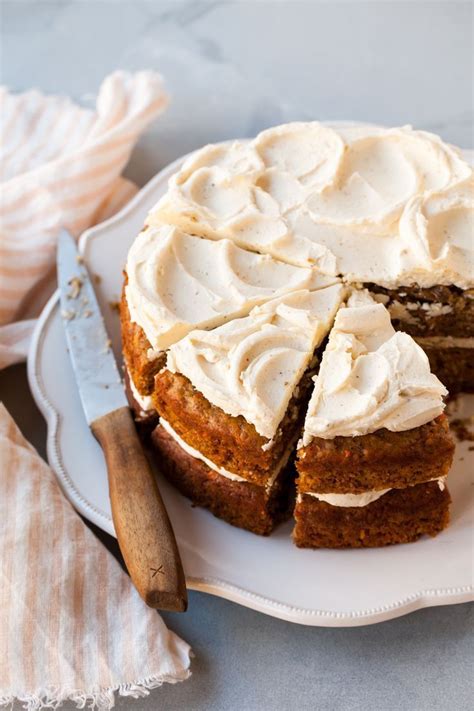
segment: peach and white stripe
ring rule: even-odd
[[[33,326],[32,317],[37,316],[45,299],[32,298],[40,283],[53,274],[56,237],[60,228],[65,227],[77,236],[89,226],[110,216],[127,202],[137,189],[121,176],[137,138],[150,122],[165,109],[167,102],[160,75],[149,70],[136,73],[116,72],[105,79],[98,93],[95,111],[80,107],[66,97],[46,96],[35,90],[16,95],[0,87],[0,175],[1,189],[0,212],[0,368],[20,360],[24,352],[17,347],[18,338],[13,322],[20,323],[21,339],[25,342],[27,329],[30,334]],[[55,280],[50,277],[42,287],[44,293],[51,293]]]
[[[4,406],[0,404],[0,643],[0,706],[19,700],[31,711],[47,705],[55,708],[62,700],[69,699],[105,710],[113,706],[115,692],[125,695],[140,696],[164,682],[176,682],[189,677],[190,647],[167,628],[159,615],[145,605],[118,563],[85,525],[62,494],[51,470],[22,436]]]

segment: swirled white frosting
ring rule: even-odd
[[[306,494],[315,498],[332,506],[348,508],[349,507],[355,507],[359,508],[364,507],[377,500],[390,491],[392,490],[389,488],[386,489],[378,490],[372,490],[359,494],[352,494],[330,493],[322,494],[314,492],[305,492]]]
[[[295,292],[254,308],[247,317],[231,321],[211,331],[195,330],[170,348],[167,359],[167,369],[185,375],[207,400],[232,416],[242,415],[264,437],[270,440],[274,437],[292,396],[317,347],[327,333],[344,294],[343,285],[337,284],[311,292],[307,290]]]
[[[301,445],[305,446],[315,437],[330,439],[336,436],[353,436],[366,434],[384,428],[393,431],[407,430],[423,425],[438,416],[444,409],[443,397],[447,395],[447,391],[435,375],[431,373],[428,358],[419,345],[408,334],[393,331],[388,311],[383,304],[375,302],[365,290],[352,293],[347,307],[339,310],[323,356],[319,373],[314,379],[315,386],[308,408]]]
[[[150,213],[149,222],[169,221],[193,232],[214,239],[226,238],[245,248],[272,255],[289,263],[303,266],[314,265],[327,274],[341,274],[350,282],[375,282],[384,286],[452,284],[465,288],[473,285],[473,171],[458,150],[444,143],[435,135],[405,127],[389,129],[372,126],[358,126],[335,129],[314,122],[286,124],[264,131],[251,141],[206,146],[188,159],[181,170],[170,180],[168,192]]]
[[[149,227],[139,234],[129,252],[126,266],[127,278],[126,297],[132,321],[142,327],[153,349],[158,350],[167,348],[194,328],[211,328],[233,318],[248,314],[253,306],[294,290],[317,289],[336,282],[334,278],[319,274],[313,269],[296,267],[277,261],[268,255],[260,255],[243,250],[228,240],[212,241],[189,235],[171,226]]]

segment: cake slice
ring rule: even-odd
[[[303,289],[318,289],[337,282],[336,278],[319,275],[315,269],[294,267],[278,261],[267,255],[260,255],[243,250],[227,240],[216,242],[193,236],[168,225],[146,227],[135,240],[128,255],[121,305],[121,318],[123,349],[129,382],[129,395],[137,413],[150,411],[151,403],[148,399],[153,390],[154,376],[165,363],[164,350],[195,328],[208,329],[249,313],[254,306],[284,294]]]
[[[247,317],[236,319],[210,331],[194,330],[168,350],[166,367],[156,375],[153,399],[161,423],[152,434],[152,440],[160,454],[160,462],[175,485],[195,503],[206,507],[229,522],[257,533],[268,534],[288,507],[288,480],[292,478],[292,467],[288,462],[299,435],[316,360],[315,353],[327,333],[344,294],[344,288],[340,283],[314,291],[303,290],[275,299],[253,309]]]
[[[296,522],[293,537],[298,547],[368,547],[413,541],[424,534],[435,535],[448,524],[450,498],[445,482],[452,461],[454,446],[443,410],[447,391],[430,369],[428,360],[423,351],[409,335],[393,330],[388,310],[365,291],[352,293],[347,307],[339,310],[323,356],[306,416],[303,435],[297,454],[297,501],[294,514]]]

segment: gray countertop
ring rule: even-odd
[[[35,86],[49,92],[63,93],[88,104],[104,75],[115,69],[157,68],[164,76],[173,101],[167,113],[139,140],[126,173],[141,185],[174,158],[209,141],[252,134],[269,125],[295,119],[356,119],[395,125],[406,123],[439,133],[444,139],[465,147],[473,147],[472,2],[283,2],[259,0],[244,2],[136,2],[118,1],[9,2],[2,0],[2,81],[17,91]],[[473,703],[472,662],[472,605],[426,609],[400,619],[364,628],[342,629],[305,628],[267,617],[223,600],[192,592],[187,615],[164,615],[167,623],[190,643],[194,649],[193,676],[188,682],[155,690],[144,700],[119,699],[116,708],[140,711],[210,709],[248,711],[300,709],[367,711],[466,709]],[[29,392],[23,365],[0,373],[0,394],[30,441],[44,454],[45,426]],[[99,533],[108,547],[115,552],[115,541]]]

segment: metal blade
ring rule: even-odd
[[[61,315],[65,329],[69,352],[86,418],[89,424],[108,412],[127,405],[126,396],[94,290],[88,273],[83,263],[74,240],[66,230],[62,230],[59,237],[57,257],[58,279],[60,294]]]

